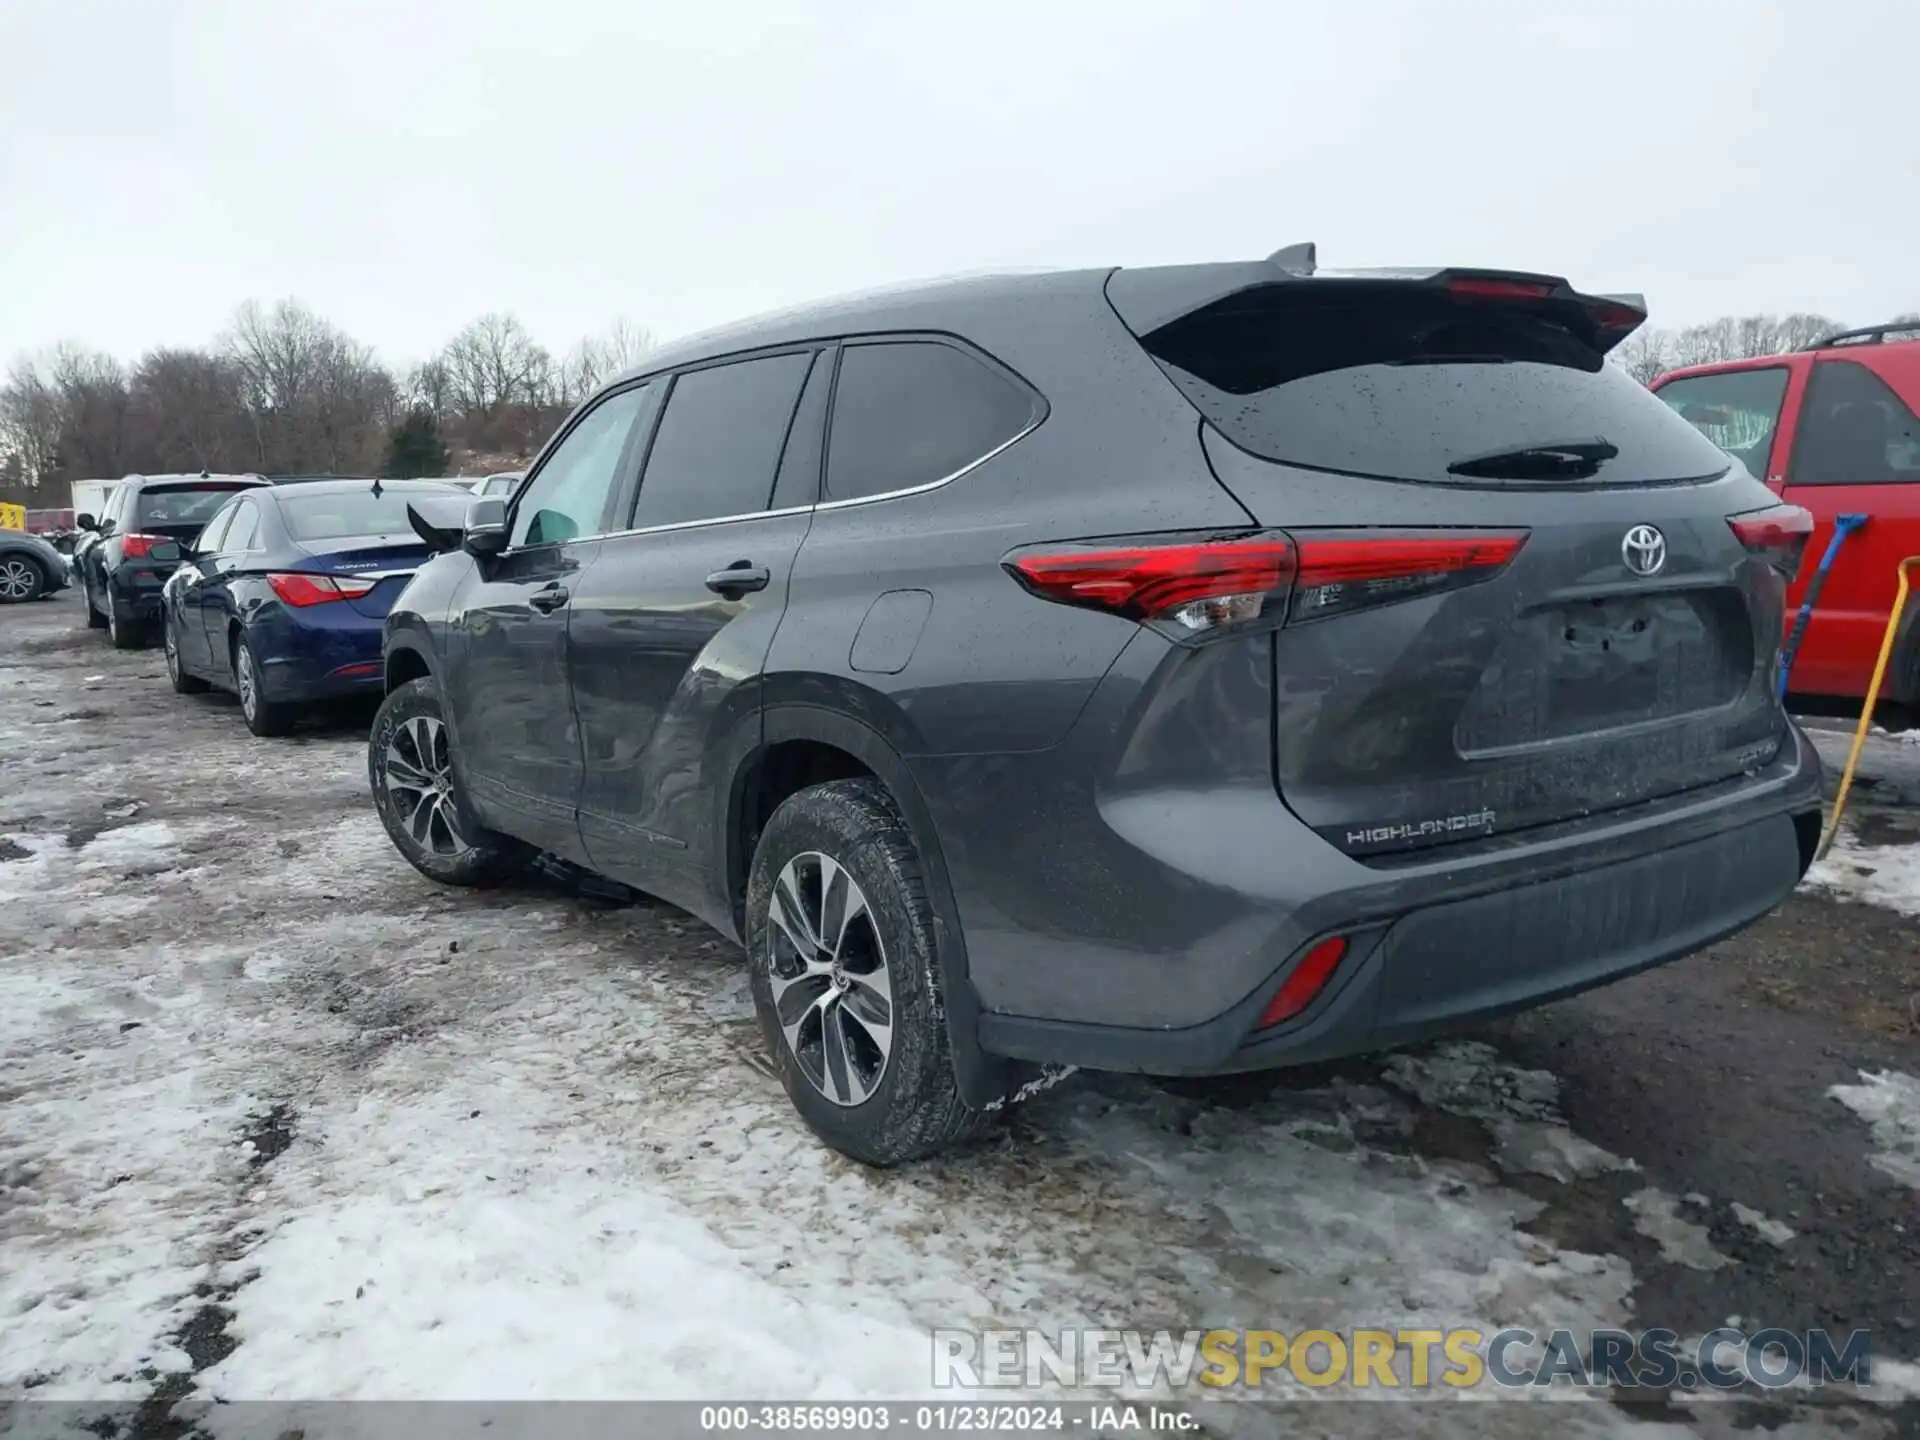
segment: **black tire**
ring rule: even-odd
[[[375,718],[369,738],[368,769],[376,811],[396,848],[419,872],[443,884],[489,888],[522,873],[535,852],[525,843],[480,825],[456,785],[437,683],[425,677],[405,683],[388,695]],[[420,771],[429,778],[446,780],[436,796],[401,783],[404,772],[397,773],[396,758],[404,764],[426,761]],[[442,849],[447,839],[459,841],[465,848]],[[437,798],[438,814],[431,813]],[[423,733],[433,736],[423,744]]]
[[[39,598],[48,592],[52,582],[43,565],[31,555],[21,554],[0,555],[0,604],[23,603]]]
[[[179,653],[173,617],[170,611],[163,611],[163,644],[170,683],[175,693],[189,695],[205,693],[211,688],[207,681],[190,673],[185,669]]]
[[[790,797],[771,816],[756,845],[746,901],[746,935],[752,992],[764,1037],[791,1101],[812,1130],[831,1147],[872,1166],[890,1166],[932,1156],[982,1128],[988,1117],[969,1106],[960,1094],[939,984],[934,920],[916,847],[894,799],[878,780],[863,778],[819,784]],[[773,922],[770,908],[790,864],[803,889],[825,870],[814,857],[825,857],[849,876],[864,898],[870,933],[866,955],[857,962],[837,946],[830,979],[817,973],[827,953],[820,949],[814,969],[782,992],[790,1012],[807,1015],[797,1026],[798,1050],[784,1032],[774,993],[776,966],[792,974],[800,952],[790,930]],[[855,1077],[857,1040],[873,1034],[853,1011],[861,977],[871,977],[876,962],[886,972],[890,1042],[876,1076]],[[832,927],[826,890],[843,883],[836,877],[819,883],[818,905],[802,923],[823,932]],[[828,1017],[839,1025],[841,1066],[827,1075]],[[816,1008],[836,989],[849,996],[836,1011]],[[840,1099],[829,1098],[822,1085],[840,1090]],[[843,939],[857,926],[840,925]]]
[[[295,707],[265,699],[264,677],[243,633],[233,641],[232,662],[236,692],[241,702],[242,717],[251,733],[258,737],[271,738],[286,735],[293,727],[297,713]]]
[[[82,585],[85,600],[86,622],[88,629],[103,629],[107,627],[107,619],[96,606],[91,583],[83,578]]]
[[[133,650],[146,648],[149,642],[146,627],[138,622],[124,617],[121,608],[115,601],[109,586],[106,600],[108,637],[114,648],[120,650]]]

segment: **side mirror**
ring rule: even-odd
[[[82,512],[76,518],[76,523],[79,528],[86,531],[98,531],[98,520],[93,514]]]
[[[477,557],[497,555],[507,547],[509,536],[505,501],[497,497],[476,497],[467,507],[461,543],[464,550]]]

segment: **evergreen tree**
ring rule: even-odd
[[[446,473],[450,452],[439,436],[435,420],[431,413],[423,409],[413,409],[391,434],[384,473],[387,478],[405,479],[440,476]]]

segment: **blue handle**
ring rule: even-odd
[[[1862,513],[1846,513],[1836,516],[1834,533],[1807,587],[1787,644],[1781,653],[1778,664],[1776,689],[1777,697],[1784,699],[1792,666],[1825,579],[1847,537],[1867,523],[1870,516]]]

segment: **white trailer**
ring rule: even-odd
[[[109,494],[120,482],[116,480],[90,479],[73,481],[71,486],[72,502],[76,524],[80,514],[89,514],[97,518],[103,512]]]

